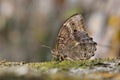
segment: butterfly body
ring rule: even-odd
[[[55,47],[52,51],[52,56],[53,54],[54,58],[60,61],[67,59],[78,60],[88,59],[92,57],[93,56],[95,51],[96,51],[96,41],[95,43],[91,37],[89,37],[89,36],[84,25],[82,16],[79,14],[75,14],[77,15],[74,15],[67,19],[60,29],[58,33],[58,34],[56,42]]]

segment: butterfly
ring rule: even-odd
[[[65,59],[76,60],[84,60],[89,59],[96,54],[94,53],[97,49],[96,48],[97,43],[94,40],[93,42],[93,38],[89,36],[86,28],[84,24],[83,18],[81,14],[75,14],[73,15],[65,21],[63,25],[61,26],[57,35],[56,43],[54,48],[52,49],[52,53],[53,59],[60,61],[67,60]]]

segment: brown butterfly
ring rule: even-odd
[[[72,16],[66,20],[60,29],[58,33],[56,43],[54,49],[52,51],[53,58],[57,60],[62,61],[66,59],[78,60],[82,60],[92,58],[90,57],[94,56],[94,52],[96,51],[96,47],[97,43],[93,41],[93,40],[88,34],[85,26],[83,21],[83,17],[79,14],[76,14]]]

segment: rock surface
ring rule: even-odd
[[[22,80],[55,80],[88,80],[120,80],[120,59],[97,59],[95,60],[89,60],[73,61],[69,61],[57,62],[53,61],[49,62],[37,62],[31,63],[19,62],[15,62],[1,61],[0,64],[0,80]]]

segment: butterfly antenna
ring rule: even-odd
[[[49,49],[52,50],[52,48],[47,45],[44,44],[40,42],[41,43],[41,47],[44,47]]]

